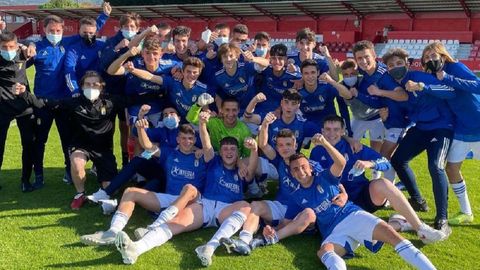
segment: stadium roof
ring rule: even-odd
[[[218,17],[231,17],[239,21],[247,17],[263,15],[275,20],[281,16],[298,15],[308,16],[315,19],[323,15],[347,15],[352,14],[360,17],[374,13],[404,13],[413,18],[417,12],[462,11],[470,18],[472,12],[480,12],[480,0],[366,0],[334,1],[329,0],[325,1],[291,1],[259,2],[196,4],[166,5],[134,6],[114,6],[110,17],[117,18],[129,11],[138,13],[144,18],[164,18],[176,21],[187,18],[199,18],[206,21]],[[101,9],[99,8],[27,10],[0,10],[10,15],[30,17],[40,19],[52,14],[65,18],[78,19],[85,16],[95,17]]]

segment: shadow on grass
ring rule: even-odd
[[[123,265],[118,259],[118,254],[112,252],[106,256],[100,258],[96,258],[91,260],[82,261],[67,263],[63,263],[47,265],[44,267],[49,268],[70,268],[87,267],[103,265],[107,264],[120,265],[118,266]]]

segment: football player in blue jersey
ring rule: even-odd
[[[173,43],[175,49],[175,53],[166,53],[162,55],[162,59],[169,59],[173,60],[177,62],[182,62],[192,55],[192,54],[188,49],[191,42],[190,40],[191,29],[185,26],[179,25],[172,29],[172,31],[170,32]]]
[[[306,119],[320,125],[323,123],[323,118],[328,115],[332,114],[336,114],[334,99],[336,100],[338,105],[341,116],[347,121],[349,121],[349,111],[342,97],[349,100],[352,96],[351,92],[343,85],[334,80],[327,72],[320,74],[317,63],[311,59],[307,59],[301,63],[301,71],[304,87],[298,91],[302,95],[302,99],[300,107],[302,114]]]
[[[369,181],[366,177],[364,171],[370,169],[380,171],[384,171],[390,168],[391,166],[388,160],[370,148],[365,145],[359,152],[354,153],[347,141],[342,138],[345,133],[345,125],[343,119],[336,115],[330,115],[325,118],[322,129],[322,134],[328,142],[332,145],[344,156],[347,161],[346,165],[340,180],[349,196],[349,200],[368,212],[373,213],[382,208],[388,199],[393,209],[405,217],[406,222],[395,222],[390,224],[398,231],[403,231],[412,230],[416,231],[420,239],[425,243],[430,243],[447,238],[442,232],[433,229],[421,221],[404,196],[392,183],[384,178],[380,178]],[[324,168],[328,168],[332,165],[333,161],[323,146],[317,146],[312,150],[310,159],[317,161]],[[396,219],[401,219],[397,214]]]
[[[196,252],[203,265],[207,266],[211,264],[214,251],[220,245],[219,240],[223,237],[229,237],[240,229],[250,211],[250,205],[242,199],[243,181],[250,181],[253,177],[258,160],[257,145],[254,139],[250,138],[246,139],[244,143],[249,150],[251,154],[248,160],[239,161],[238,141],[232,137],[227,137],[221,140],[219,156],[215,155],[211,144],[206,125],[210,116],[209,112],[201,112],[200,117],[200,135],[203,147],[204,159],[208,166],[205,186],[201,201],[189,204],[186,208],[179,211],[176,217],[165,223],[159,222],[155,228],[150,230],[139,240],[135,242],[131,241],[127,234],[123,232],[119,232],[116,238],[116,245],[122,256],[124,264],[133,264],[140,255],[155,247],[160,246],[166,242],[173,236],[184,232],[196,230],[204,226],[216,226],[220,223],[220,228],[206,245],[196,248]],[[247,163],[245,171],[238,169],[238,161]]]
[[[446,157],[449,149],[454,130],[454,116],[445,99],[454,98],[456,90],[446,85],[430,74],[424,72],[408,70],[408,54],[404,49],[396,48],[389,50],[382,58],[387,65],[388,71],[405,90],[409,91],[407,107],[408,118],[416,125],[409,128],[392,157],[391,162],[402,182],[405,186],[411,198],[409,200],[413,208],[418,211],[427,211],[428,207],[417,186],[415,176],[409,165],[411,160],[426,149],[428,158],[428,166],[433,186],[436,209],[434,228],[443,231],[446,236],[450,235],[451,231],[447,221],[448,211],[448,182],[445,170]]]
[[[316,216],[317,226],[321,233],[323,238],[321,246],[317,253],[318,257],[328,269],[346,269],[346,262],[340,257],[352,252],[362,244],[376,253],[384,242],[393,246],[398,254],[409,264],[419,269],[435,269],[434,265],[430,262],[428,258],[409,241],[405,239],[384,221],[365,211],[349,201],[343,207],[332,204],[332,198],[339,193],[339,180],[346,163],[345,159],[321,134],[317,134],[311,141],[315,144],[323,146],[334,161],[330,169],[320,170],[311,166],[307,158],[302,154],[295,154],[290,157],[290,169],[293,176],[299,183],[300,187],[291,193],[292,198],[300,207],[312,209]]]
[[[145,130],[148,126],[148,121],[143,118],[136,122],[137,129],[140,143],[147,153],[144,158],[156,157],[148,169],[153,176],[157,170],[164,171],[166,179],[158,179],[166,182],[165,193],[157,193],[139,188],[127,188],[124,192],[118,209],[113,217],[110,228],[106,231],[89,235],[85,235],[80,238],[82,242],[89,245],[106,245],[113,244],[117,233],[122,230],[127,223],[133,212],[136,203],[149,211],[158,212],[163,208],[170,207],[161,217],[163,219],[170,219],[174,217],[178,211],[177,207],[184,208],[186,204],[169,207],[180,195],[183,194],[189,198],[196,197],[197,192],[202,191],[205,183],[206,169],[206,165],[204,157],[197,157],[195,151],[195,132],[191,125],[185,124],[179,127],[179,131],[177,137],[177,148],[172,148],[162,145],[158,146],[150,141]],[[90,199],[95,202],[101,202],[109,197],[105,191],[99,191],[94,196],[90,196]],[[191,199],[182,198],[181,202],[189,202]],[[166,213],[170,213],[167,218]]]
[[[478,120],[480,116],[480,79],[460,61],[455,61],[448,52],[443,44],[439,42],[435,42],[426,46],[422,54],[422,65],[426,71],[433,74],[444,84],[455,88],[455,98],[446,100],[455,117],[455,123],[454,135],[450,150],[447,156],[447,162],[446,171],[453,190],[460,203],[461,211],[448,220],[450,224],[454,224],[469,223],[473,221],[473,214],[468,197],[465,183],[460,170],[463,162],[468,152],[472,150],[476,159],[480,158],[480,123]]]

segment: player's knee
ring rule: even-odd
[[[310,208],[307,208],[303,210],[301,214],[301,218],[302,218],[304,223],[308,225],[309,224],[314,223],[316,220],[316,216],[314,211]]]
[[[250,204],[252,214],[253,213],[254,213],[259,216],[263,216],[262,215],[265,211],[265,203],[264,203],[260,201],[252,201]]]
[[[248,215],[250,213],[251,209],[251,207],[249,203],[245,201],[241,201],[237,203],[237,208],[238,206],[239,211],[246,215]]]
[[[122,198],[122,200],[134,200],[138,193],[138,190],[140,189],[133,187],[128,187],[124,192]]]
[[[186,184],[183,188],[182,193],[183,193],[188,196],[193,198],[197,196],[198,192],[197,188],[191,184]]]

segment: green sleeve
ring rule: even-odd
[[[202,108],[203,107],[198,106],[197,104],[193,104],[191,108],[188,112],[186,117],[187,121],[195,125],[198,125],[199,119],[199,115]]]

